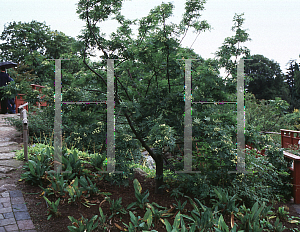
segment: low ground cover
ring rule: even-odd
[[[275,187],[271,183],[267,184],[264,179],[269,180],[275,176],[268,177],[277,164],[271,165],[263,157],[255,159],[249,150],[247,154],[247,163],[254,163],[248,167],[253,173],[248,177],[241,175],[239,180],[235,179],[235,188],[222,188],[222,186],[210,186],[203,181],[203,176],[194,174],[192,183],[188,175],[178,176],[166,174],[164,195],[154,194],[154,173],[147,176],[137,172],[133,177],[123,175],[123,180],[127,181],[127,186],[111,184],[113,179],[111,175],[99,172],[106,169],[105,157],[98,154],[89,154],[80,152],[76,150],[63,150],[62,166],[64,171],[70,171],[58,175],[53,171],[53,147],[39,144],[30,148],[30,160],[24,167],[24,172],[21,178],[25,181],[20,182],[34,222],[42,231],[173,231],[198,231],[296,231],[300,220],[296,212],[292,210],[291,204],[285,201],[279,193],[283,194],[281,190],[274,191]],[[22,160],[21,153],[16,156]],[[270,167],[261,170],[265,165]],[[191,190],[191,184],[195,186]],[[274,194],[273,198],[269,197]],[[195,194],[197,190],[199,194]]]

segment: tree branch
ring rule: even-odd
[[[116,75],[114,76],[117,78],[117,82],[118,81],[125,92],[126,95],[129,101],[133,101],[132,100],[129,95],[127,91],[127,90],[120,81],[118,77],[120,76]]]
[[[154,73],[150,79],[149,78],[147,89],[145,94],[145,98],[148,92],[149,87],[152,79],[156,73],[155,68],[154,69]]]
[[[133,79],[129,69],[127,69],[129,77],[131,78],[132,82],[133,82],[132,87],[135,88],[139,95],[141,96],[141,95],[136,88],[136,85]]]
[[[188,29],[186,29],[184,34],[179,44],[179,46],[180,46],[187,33]]]
[[[89,16],[88,5],[87,3],[86,12],[87,20],[87,24],[89,29],[89,33],[90,31],[92,35],[95,40],[95,41],[97,45],[101,50],[104,54],[107,59],[109,57],[107,53],[104,49],[103,46],[101,46],[94,33],[92,29],[91,28],[90,22],[89,20]],[[94,24],[93,26],[95,26]]]
[[[98,77],[102,78],[101,79],[105,84],[107,87],[107,84],[103,77],[95,71],[87,64],[86,59],[86,48],[84,52],[84,57],[83,62],[88,68],[88,69],[98,76]]]
[[[141,143],[143,147],[147,150],[150,155],[155,161],[155,162],[159,162],[158,157],[151,149],[146,143],[142,137],[141,138],[140,133],[138,133],[134,127],[132,122],[128,114],[125,111],[123,112],[132,131],[136,137],[136,139],[138,139]],[[119,105],[120,103],[119,98],[120,97],[116,96],[116,101]]]

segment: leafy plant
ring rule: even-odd
[[[75,149],[72,153],[68,154],[64,154],[62,157],[63,164],[67,171],[68,170],[72,169],[72,173],[75,173],[76,176],[80,176],[82,173],[83,172],[82,163],[78,156],[78,153]]]
[[[259,207],[258,209],[259,205],[257,201],[253,206],[251,210],[250,209],[246,209],[243,205],[241,208],[244,213],[244,215],[242,214],[238,214],[238,217],[241,222],[241,229],[243,229],[250,232],[259,232],[263,231],[263,228],[261,228],[260,223],[260,215],[262,211],[265,206],[265,203],[262,204],[260,208]]]
[[[49,206],[48,210],[48,214],[49,216],[47,218],[48,221],[52,216],[57,217],[61,215],[60,211],[59,213],[58,211],[58,207],[60,200],[60,198],[55,201],[57,202],[52,202],[44,196],[43,197],[47,202]]]
[[[129,225],[122,223],[127,227],[129,232],[133,232],[140,231],[149,230],[152,224],[152,215],[151,210],[147,208],[147,209],[143,218],[142,218],[139,216],[136,217],[131,211],[129,211],[130,219]],[[152,230],[153,232],[156,230]]]
[[[28,159],[32,159],[36,154],[39,154],[46,151],[47,146],[49,149],[50,154],[53,154],[53,147],[50,146],[42,143],[36,143],[38,144],[33,144],[29,146],[28,147]],[[16,150],[15,156],[14,158],[18,160],[24,160],[24,149],[22,149],[17,151]]]
[[[187,231],[187,229],[185,225],[184,221],[181,214],[180,213],[179,211],[176,215],[172,226],[171,225],[166,218],[164,221],[164,223],[166,227],[167,232],[183,231]],[[192,227],[190,230],[190,232],[194,232],[195,231],[195,227]],[[181,226],[181,230],[180,228]]]
[[[285,211],[285,206],[281,207],[279,207],[278,210],[277,215],[278,213],[279,218],[282,220],[287,220],[289,212]]]
[[[214,230],[217,232],[237,232],[237,225],[234,225],[232,229],[230,231],[224,220],[223,215],[221,215],[218,222],[218,227]],[[239,230],[239,232],[244,232],[244,230]]]
[[[186,201],[183,203],[181,203],[180,199],[179,201],[176,199],[177,204],[173,203],[174,206],[176,210],[182,213],[187,210],[184,209],[186,204],[187,204],[187,201]]]
[[[104,229],[105,230],[107,225],[106,224],[106,217],[108,216],[104,215],[103,211],[101,207],[99,207],[99,212],[100,216],[98,220],[99,222],[98,229],[100,226],[100,229]]]
[[[237,199],[236,195],[232,196],[232,197],[228,195],[228,192],[219,188],[218,190],[216,189],[214,189],[215,195],[216,195],[218,199],[217,200],[213,199],[211,199],[211,202],[214,202],[214,207],[216,207],[217,206],[220,211],[223,212],[223,211],[228,214],[232,213],[233,212],[238,212],[238,209],[235,204]]]
[[[82,192],[79,186],[78,185],[78,178],[76,177],[71,183],[71,184],[67,186],[67,190],[69,194],[69,196],[68,203],[73,202],[75,202],[79,200],[82,195]]]
[[[75,176],[77,174],[72,172],[73,170],[71,166],[69,164],[66,169],[62,174],[64,178],[64,179],[69,180],[73,180],[73,179]]]
[[[201,231],[211,231],[211,229],[218,221],[216,217],[217,212],[218,214],[217,207],[213,212],[212,209],[205,206],[201,203],[198,199],[194,198],[195,202],[189,197],[190,202],[194,209],[191,212],[192,217],[186,215],[182,215],[182,217],[184,217],[192,221],[191,230],[195,231],[196,227],[197,228]]]
[[[261,221],[260,219],[260,223],[262,227],[262,228],[266,229],[266,228],[270,230],[273,230],[274,228],[270,221],[267,219],[267,221],[264,217]]]
[[[91,157],[90,162],[98,171],[103,171],[102,169],[104,165],[104,162],[106,159],[104,155],[96,154],[95,154]]]
[[[27,171],[21,175],[21,178],[35,185],[42,185],[46,178],[45,176],[45,172],[50,170],[50,164],[51,158],[46,156],[43,152],[42,154],[35,154],[37,155],[33,158],[31,158],[35,160],[28,160],[28,163],[25,164],[23,169],[29,171]]]
[[[166,208],[158,205],[157,203],[153,202],[152,204],[148,203],[146,204],[149,209],[151,209],[153,221],[155,226],[158,224],[159,220],[163,222],[162,217],[167,217],[171,215],[172,214],[168,213]],[[156,206],[157,208],[153,207]]]
[[[72,217],[73,216],[68,216],[68,217],[71,221],[72,222],[72,226],[68,226],[69,231],[72,232],[91,232],[98,227],[98,222],[96,221],[98,217],[98,215],[95,215],[89,220],[81,216],[81,220],[77,220]]]
[[[57,173],[54,174],[54,176],[51,172],[47,172],[50,173],[48,179],[50,182],[50,184],[45,189],[40,186],[48,195],[54,194],[58,197],[59,196],[64,196],[67,194],[67,190],[66,189],[68,185],[67,180],[64,180],[63,176]]]
[[[148,203],[149,201],[148,199],[149,195],[148,189],[145,193],[142,193],[142,188],[138,180],[136,178],[133,182],[134,184],[135,194],[137,201],[132,203],[128,205],[127,209],[129,209],[137,205],[138,206],[142,209],[144,209],[146,205],[147,201]]]
[[[286,228],[287,227],[283,226],[281,222],[279,224],[279,218],[276,218],[276,220],[274,224],[274,231],[277,232],[283,232]]]
[[[180,196],[184,196],[184,192],[183,194],[178,188],[176,188],[172,190],[171,195],[173,197],[178,198]]]
[[[81,186],[81,188],[80,189],[84,192],[82,193],[86,193],[90,195],[95,194],[96,194],[100,191],[99,190],[96,186],[96,183],[93,184],[89,177],[85,178],[84,176],[81,176],[79,180],[79,182]]]
[[[122,203],[122,197],[118,198],[120,199],[115,200],[113,199],[112,201],[110,197],[106,197],[105,200],[109,202],[110,206],[111,216],[108,218],[110,219],[114,216],[120,213],[125,214],[126,214],[126,210],[123,208]]]

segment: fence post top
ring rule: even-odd
[[[28,102],[18,107],[19,110],[23,109],[24,107],[28,105]]]

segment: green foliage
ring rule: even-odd
[[[67,190],[69,194],[69,196],[68,203],[73,202],[79,201],[80,198],[82,194],[82,192],[79,186],[78,185],[78,178],[76,177],[71,183],[68,187],[67,185]]]
[[[48,195],[55,194],[55,196],[65,196],[66,194],[66,189],[68,185],[67,179],[66,181],[63,176],[62,174],[57,173],[52,174],[51,172],[48,178],[48,179],[50,182],[50,183],[47,188],[43,189]]]
[[[69,154],[64,154],[62,157],[62,162],[66,170],[72,170],[72,174],[73,173],[77,176],[83,175],[82,174],[83,170],[82,163],[81,159],[79,159],[78,154],[76,151],[72,151],[74,152]]]
[[[158,223],[160,219],[162,222],[162,217],[167,217],[171,215],[168,212],[167,214],[167,209],[164,207],[160,206],[154,202],[152,204],[148,203],[146,204],[149,209],[150,207],[152,214],[152,219],[154,223],[155,227]]]
[[[62,213],[58,212],[58,207],[60,200],[60,198],[55,202],[48,201],[50,200],[44,196],[42,197],[45,199],[49,206],[48,211],[48,215],[49,215],[47,219],[48,221],[52,216],[57,217],[61,215],[61,214]]]
[[[21,90],[20,84],[18,84],[14,81],[12,82],[10,82],[5,86],[0,87],[0,90],[2,94],[2,99],[6,98],[10,99],[14,99]]]
[[[41,84],[49,81],[45,79],[51,78],[53,67],[49,66],[45,59],[57,59],[62,57],[62,55],[67,53],[72,54],[77,53],[74,49],[75,39],[65,35],[64,33],[56,31],[52,31],[45,23],[41,23],[34,20],[28,23],[26,22],[12,22],[5,26],[0,36],[0,40],[4,41],[0,44],[0,60],[11,60],[19,64],[17,74],[12,76],[18,84],[21,80],[34,81],[34,84]]]
[[[245,19],[243,17],[244,14],[236,14],[233,18],[233,24],[232,31],[235,32],[235,36],[225,38],[223,44],[216,53],[220,66],[225,68],[227,73],[228,73],[227,77],[234,77],[231,79],[227,78],[227,88],[230,92],[234,93],[236,90],[237,65],[238,61],[238,57],[245,55],[245,56],[249,55],[250,51],[247,47],[240,45],[243,43],[251,40],[248,33],[242,27]]]
[[[300,91],[300,85],[299,78],[300,76],[299,65],[295,59],[291,59],[288,63],[289,64],[288,71],[284,77],[285,81],[286,81],[287,87],[289,91],[286,94],[286,100],[289,102],[290,106],[290,112],[291,112],[295,109],[299,109],[300,107],[299,101]]]
[[[285,207],[283,206],[284,207],[279,207],[278,210],[277,215],[278,213],[279,218],[282,220],[287,220],[289,212],[285,211]]]
[[[105,230],[107,225],[106,221],[106,217],[108,216],[104,215],[103,211],[101,207],[99,207],[99,223],[98,228]]]
[[[141,185],[137,179],[136,178],[133,182],[135,191],[135,196],[137,200],[138,201],[134,202],[127,206],[127,209],[129,209],[137,205],[139,207],[142,209],[144,209],[146,205],[147,201],[148,203],[149,201],[148,199],[149,195],[148,189],[146,192],[142,193],[142,189]]]
[[[161,124],[161,125],[156,124],[151,128],[149,138],[148,136],[148,141],[152,143],[150,144],[153,144],[153,147],[157,148],[170,147],[172,150],[175,146],[175,132],[170,126],[165,124]]]
[[[284,128],[290,128],[291,124],[286,120],[285,116],[288,112],[289,104],[285,101],[279,98],[275,98],[275,100],[257,100],[254,95],[250,94],[246,94],[246,124],[249,128],[254,127],[256,131],[279,131]],[[261,135],[257,140],[259,142]]]
[[[112,201],[110,197],[106,197],[105,200],[109,202],[110,206],[111,216],[108,218],[110,219],[116,215],[121,214],[119,213],[124,214],[126,214],[126,210],[123,208],[122,203],[122,197],[118,199],[114,200],[114,198]]]
[[[38,144],[35,144],[28,146],[28,159],[33,159],[33,155],[34,156],[37,154],[45,152],[47,147],[49,148],[50,152],[50,154],[53,154],[53,150],[54,148],[48,145],[40,143],[36,143]],[[15,156],[14,158],[18,160],[24,160],[24,149],[22,149],[17,151],[16,150]]]
[[[81,220],[77,220],[70,216],[68,216],[68,217],[72,223],[72,226],[68,226],[68,230],[71,232],[91,232],[95,230],[93,229],[96,229],[98,225],[98,222],[96,221],[98,217],[98,215],[94,215],[89,221],[88,219],[81,216]]]
[[[292,195],[291,174],[290,170],[287,168],[291,166],[291,161],[288,161],[284,159],[283,150],[282,148],[278,148],[273,145],[269,146],[266,152],[267,158],[268,156],[268,161],[275,167],[276,171],[278,178],[277,176],[278,181],[277,182],[271,181],[269,182],[275,191],[276,192],[284,197],[284,199],[288,200],[290,199]]]
[[[250,60],[245,63],[245,71],[246,79],[250,80],[246,87],[248,92],[254,94],[257,99],[266,99],[264,100],[274,99],[277,97],[284,97],[283,93],[287,91],[283,90],[287,88],[287,87],[283,79],[283,75],[281,70],[279,64],[267,58],[262,55],[254,55],[246,57]]]
[[[88,196],[99,193],[99,189],[96,187],[96,183],[93,184],[89,177],[87,177],[81,176],[79,180],[79,184],[80,182],[82,192],[85,192],[87,195]]]
[[[218,232],[237,232],[237,227],[235,224],[234,226],[230,231],[224,220],[223,215],[221,215],[218,222],[218,226],[215,231]],[[239,230],[239,232],[243,232],[245,230]]]
[[[211,199],[211,202],[213,202],[213,208],[217,207],[219,210],[225,214],[229,214],[233,212],[237,212],[238,210],[238,206],[236,206],[236,200],[238,199],[236,195],[232,196],[232,197],[228,195],[228,193],[225,189],[225,191],[219,188],[220,189],[214,189],[215,194],[217,197],[217,199]]]
[[[136,216],[130,211],[129,210],[130,220],[129,225],[122,223],[127,227],[129,232],[141,231],[148,230],[149,230],[152,224],[152,214],[150,209],[147,209],[145,214],[143,218],[139,217],[141,216]],[[153,232],[156,230],[152,230]]]
[[[182,215],[181,215],[179,211],[175,217],[173,224],[173,225],[170,224],[166,218],[164,221],[164,223],[166,227],[167,232],[182,231],[187,231]],[[195,229],[191,229],[190,232],[195,231]],[[180,228],[181,226],[181,230]]]
[[[243,229],[250,232],[259,232],[263,231],[263,228],[261,228],[259,218],[260,220],[260,214],[264,208],[265,207],[265,203],[263,203],[259,209],[259,205],[257,201],[253,206],[251,210],[250,209],[246,209],[245,205],[241,207],[242,211],[242,215],[238,215],[239,220],[241,220],[241,229]]]
[[[180,199],[179,201],[176,199],[177,204],[173,203],[173,205],[177,211],[180,211],[178,212],[182,213],[187,210],[184,209],[187,203],[187,201],[186,201],[183,203],[181,203]]]
[[[189,196],[189,200],[194,209],[191,212],[192,217],[187,216],[185,215],[181,215],[184,217],[192,221],[193,223],[194,224],[190,227],[194,232],[196,228],[201,231],[211,231],[211,228],[215,225],[213,224],[217,224],[217,220],[216,216],[218,212],[216,207],[213,212],[213,210],[203,205],[198,199],[194,198],[194,202]]]
[[[28,182],[29,182],[34,185],[43,185],[46,179],[45,177],[45,173],[46,171],[50,171],[50,167],[51,157],[49,148],[47,148],[45,153],[38,154],[38,153],[30,160],[25,164],[23,169],[27,171],[21,175],[21,178]]]
[[[178,188],[174,188],[176,189],[172,189],[171,196],[177,198],[180,196],[184,196],[184,193],[180,192]]]
[[[106,158],[105,157],[105,156],[99,154],[95,154],[95,155],[91,157],[90,162],[98,171],[103,171],[103,165]]]
[[[277,232],[283,232],[286,228],[287,227],[283,226],[281,222],[280,223],[278,218],[276,218],[276,220],[274,224],[274,231]]]

